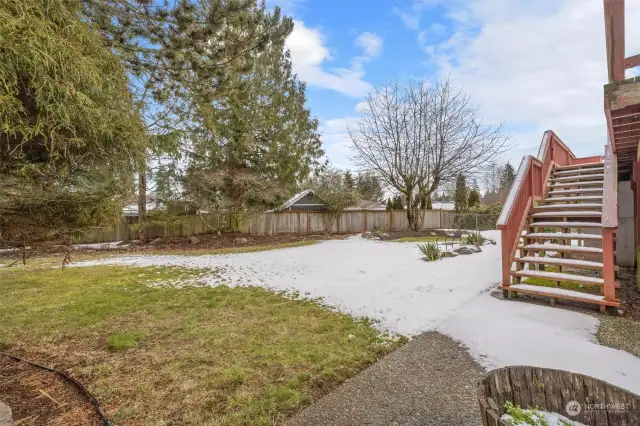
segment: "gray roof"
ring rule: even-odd
[[[296,194],[289,199],[279,207],[278,206],[278,210],[285,209],[289,208],[290,207],[298,201],[304,197],[309,194],[314,194],[314,191],[310,189],[306,189],[306,190],[300,192]]]

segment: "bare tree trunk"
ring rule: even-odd
[[[143,243],[147,241],[145,225],[147,211],[146,210],[146,194],[147,190],[146,171],[146,164],[142,163],[139,169],[138,194],[138,213],[139,235],[139,240]]]
[[[65,239],[65,255],[62,262],[62,269],[64,270],[66,265],[70,264],[72,263],[71,252],[71,230],[68,230],[68,235]]]

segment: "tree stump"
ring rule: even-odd
[[[535,407],[560,414],[572,420],[591,426],[640,425],[640,396],[596,378],[566,371],[526,366],[510,366],[490,371],[478,384],[478,398],[483,426],[510,426],[499,418],[505,413],[504,404],[510,402],[523,408]]]

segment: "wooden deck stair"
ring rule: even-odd
[[[605,300],[603,289],[605,282],[603,275],[603,238],[599,233],[601,226],[603,200],[604,168],[603,163],[588,163],[555,168],[551,171],[542,200],[531,206],[523,231],[512,262],[511,284],[503,287],[510,298],[519,293],[548,297],[553,305],[559,299],[564,299],[598,304],[603,309],[607,306],[619,306],[619,300]],[[535,281],[527,283],[528,279],[543,280],[551,286],[534,285]],[[561,283],[574,283],[579,285],[570,288],[560,288]],[[600,295],[585,290],[592,287],[600,288]]]

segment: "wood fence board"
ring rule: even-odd
[[[237,217],[233,221],[238,225],[234,228],[241,232],[257,235],[267,235],[290,234],[303,235],[325,233],[325,212],[289,211],[267,212],[247,217]],[[379,230],[384,231],[401,231],[409,228],[405,210],[387,211],[376,211],[350,210],[342,213],[334,223],[331,232],[340,234]],[[148,239],[176,237],[186,237],[210,232],[214,229],[225,231],[232,231],[232,221],[228,215],[204,214],[182,218],[181,223],[169,229],[161,226],[147,226],[146,231]],[[117,241],[128,241],[137,239],[137,232],[131,231],[131,226],[137,224],[137,217],[123,217],[120,221],[109,227],[96,227],[74,233],[72,237],[73,244],[90,243],[105,243]],[[448,212],[435,210],[422,212],[422,229],[453,228],[454,215]]]

